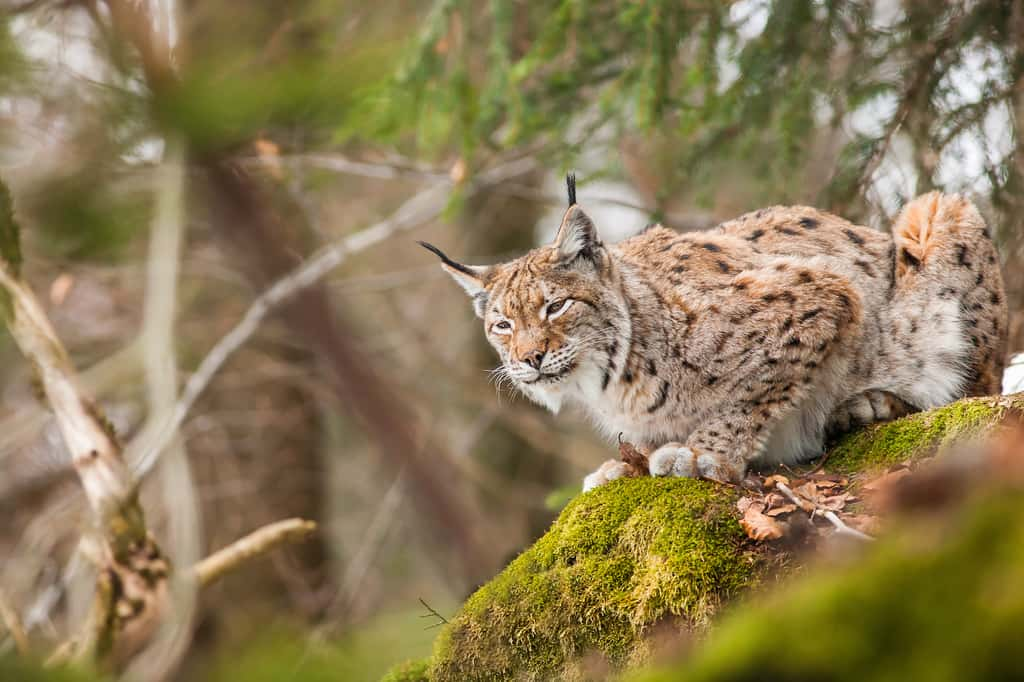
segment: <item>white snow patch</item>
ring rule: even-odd
[[[1024,391],[1024,353],[1020,353],[1012,357],[1003,377],[1003,395]]]

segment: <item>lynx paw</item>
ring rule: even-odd
[[[583,491],[585,492],[604,484],[612,480],[622,477],[627,472],[628,468],[626,464],[619,460],[609,459],[595,471],[584,478],[583,485]]]
[[[648,465],[649,471],[652,476],[694,477],[698,475],[697,455],[690,449],[678,443],[670,443],[660,447],[651,454],[648,459]]]
[[[698,477],[721,481],[730,481],[740,478],[741,474],[729,463],[716,456],[707,454],[698,454],[691,449],[678,443],[669,443],[658,448],[649,458],[649,472],[653,476]]]

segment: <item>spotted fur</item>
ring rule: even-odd
[[[971,202],[959,196],[930,193],[908,204],[889,235],[809,207],[771,207],[748,214],[708,231],[680,234],[657,225],[616,245],[603,245],[591,220],[572,199],[555,242],[506,264],[467,267],[442,256],[442,266],[468,291],[502,362],[502,370],[525,395],[557,413],[565,404],[580,404],[610,438],[619,435],[648,451],[651,473],[738,480],[752,463],[802,462],[819,455],[827,432],[947,403],[961,396],[997,392],[1005,356],[1007,311],[998,260],[983,220]],[[588,488],[622,474],[623,467],[611,460],[584,481]]]

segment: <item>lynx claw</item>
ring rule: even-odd
[[[584,478],[583,483],[583,491],[586,492],[615,479],[620,478],[625,475],[628,469],[627,465],[623,462],[619,460],[609,459],[595,471]]]

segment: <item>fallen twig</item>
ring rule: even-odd
[[[837,533],[866,541],[875,540],[872,536],[868,535],[850,527],[844,522],[832,511],[823,508],[811,501],[797,495],[784,483],[777,480],[774,484],[775,488],[789,499],[800,508],[805,509],[810,505],[814,508],[811,512],[812,518],[814,514],[820,514],[830,522],[835,528]]]
[[[419,602],[428,610],[428,614],[422,614],[420,618],[429,618],[433,617],[438,619],[439,621],[427,627],[427,629],[431,629],[449,623],[449,621],[432,607],[422,598],[418,598]]]

